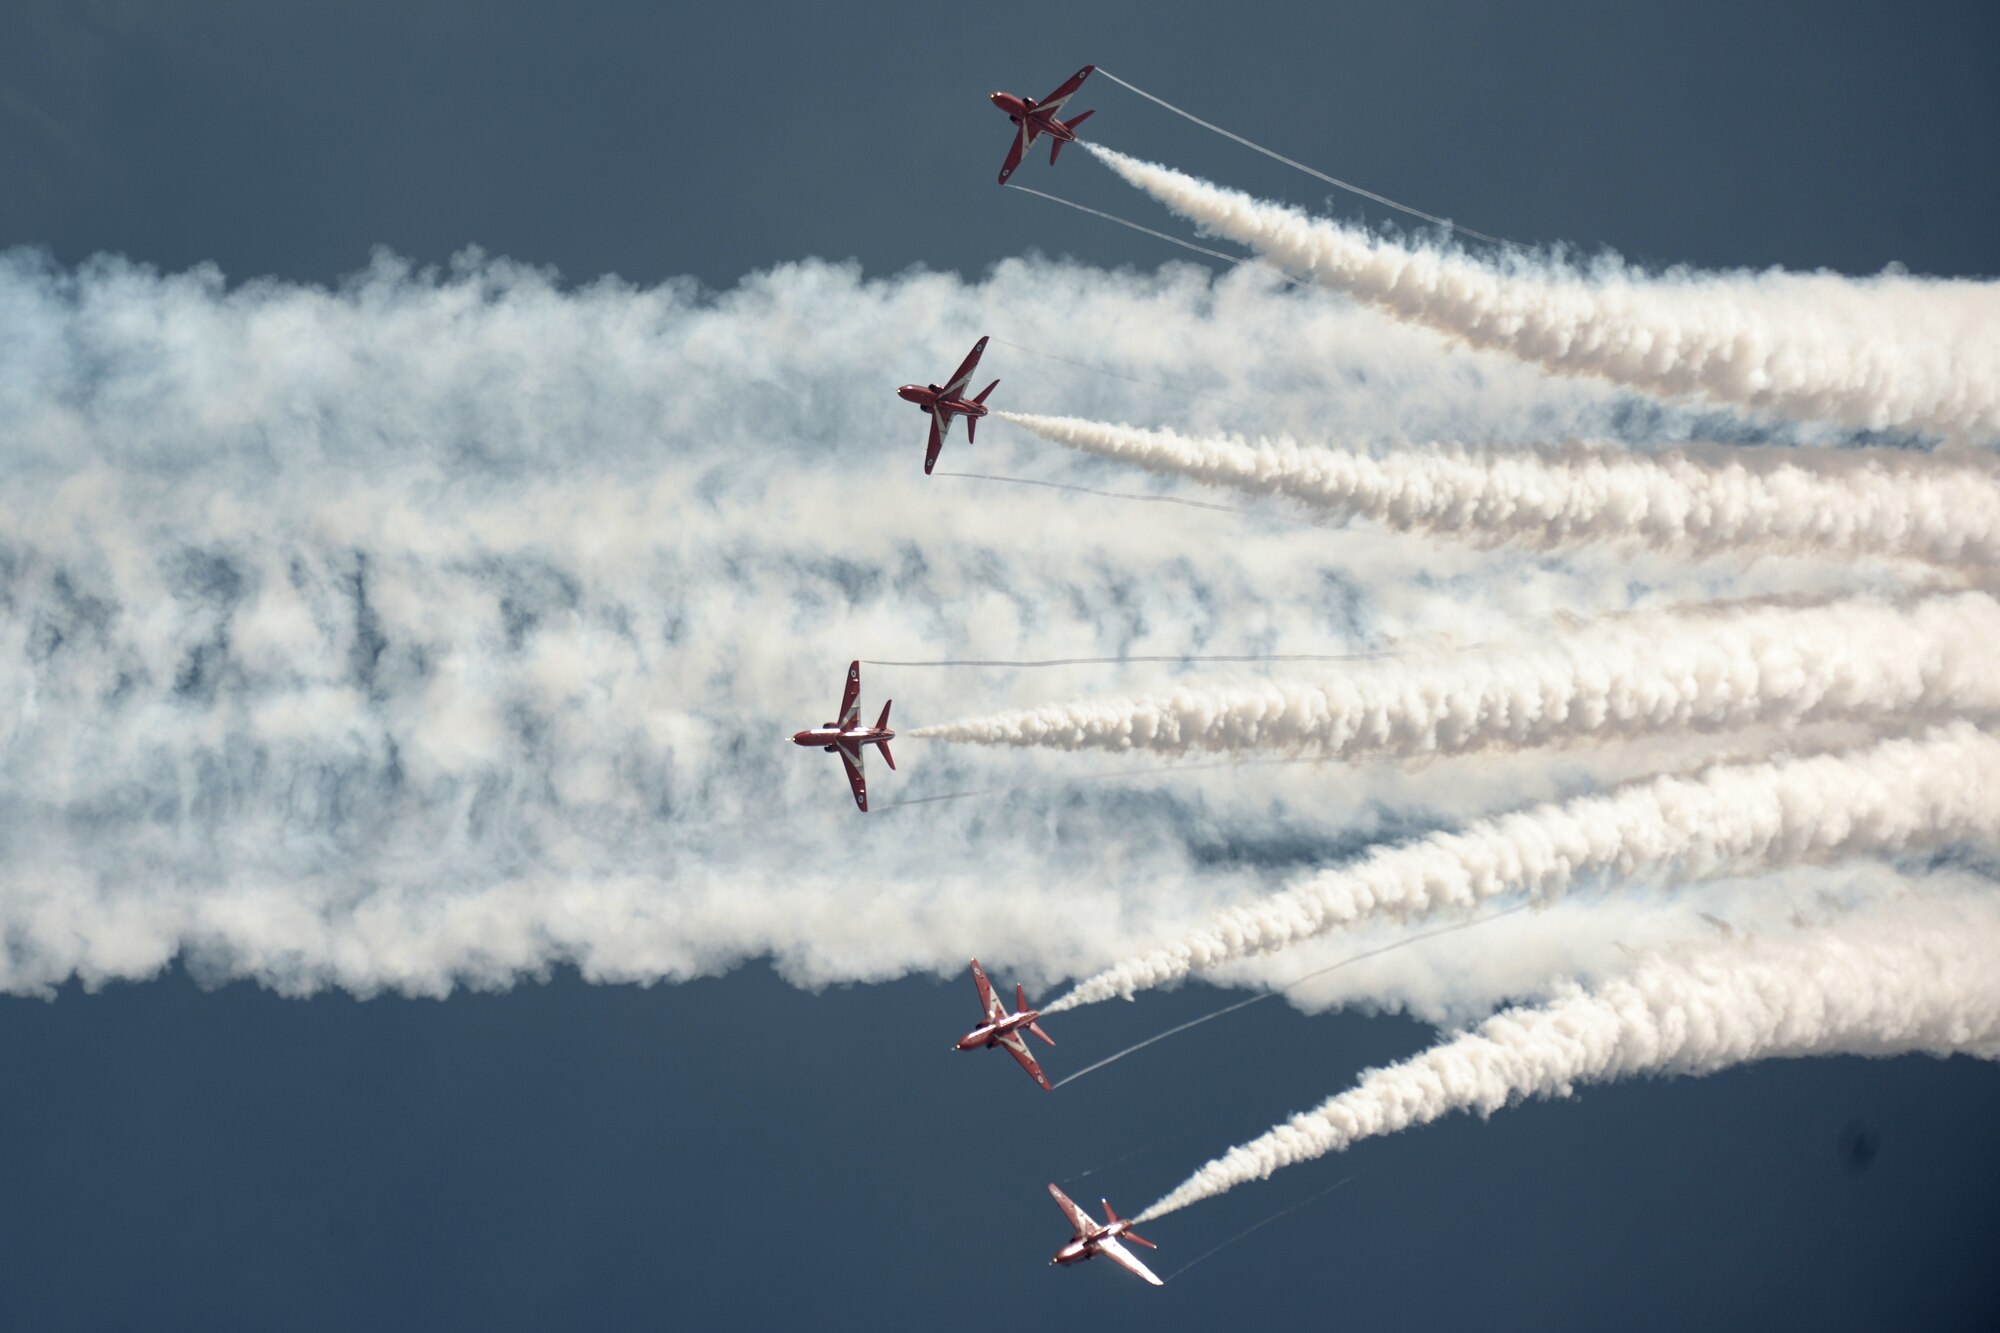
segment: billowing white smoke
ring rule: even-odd
[[[1624,976],[1562,989],[1547,1002],[1506,1011],[1412,1059],[1364,1074],[1355,1087],[1209,1162],[1139,1216],[1154,1218],[1295,1164],[1465,1109],[1487,1114],[1526,1097],[1570,1096],[1577,1085],[1645,1074],[1705,1074],[1757,1059],[1832,1054],[1887,1056],[1909,1053],[2000,1055],[2000,904],[1988,895],[1943,901],[1913,902],[1776,937],[1715,938],[1643,957]]]
[[[1794,419],[1824,420],[1859,429],[1924,431],[1975,444],[2000,438],[2000,287],[1990,282],[1924,279],[1892,273],[1860,280],[1826,273],[1643,274],[1606,260],[1585,270],[1529,259],[1482,260],[1451,249],[1399,244],[1087,143],[1084,147],[1129,182],[1214,234],[1242,243],[1293,272],[1477,347],[1503,351],[1558,373],[1597,376],[1660,395],[1696,394]]]
[[[1917,739],[1892,739],[1846,753],[1715,767],[1695,777],[1662,777],[1564,803],[1545,804],[1370,853],[1354,865],[1313,875],[1276,895],[1222,911],[1198,930],[1091,977],[1045,1008],[1049,1013],[1176,982],[1196,970],[1314,938],[1366,917],[1406,918],[1467,909],[1503,893],[1552,899],[1590,875],[1662,875],[1685,881],[1852,855],[1896,853],[2000,835],[2000,741],[1965,723],[1953,723]]]
[[[787,733],[830,717],[849,658],[1227,651],[1356,614],[1340,551],[1298,549],[1283,533],[1241,532],[1226,555],[1190,564],[1184,527],[1137,508],[1104,525],[1104,500],[972,491],[921,474],[923,422],[892,386],[947,370],[979,331],[1064,352],[1049,327],[1136,375],[1088,376],[994,343],[986,364],[1010,383],[1042,376],[1103,412],[1130,410],[1139,378],[1275,373],[1311,381],[1315,364],[1243,339],[1244,326],[1296,347],[1295,320],[1347,337],[1383,388],[1346,401],[1384,426],[1415,407],[1470,430],[1483,418],[1595,420],[1609,399],[1516,380],[1507,398],[1367,316],[1179,266],[1152,276],[1010,262],[979,284],[922,272],[874,283],[838,264],[785,265],[720,293],[602,283],[571,290],[520,266],[468,258],[443,274],[414,274],[388,258],[334,290],[95,262],[73,273],[21,252],[0,259],[0,698],[0,991],[148,976],[178,957],[208,977],[248,976],[290,991],[502,985],[568,963],[604,980],[685,977],[765,954],[804,982],[958,968],[972,950],[1041,976],[1088,970],[1208,908],[1233,880],[1190,857],[1183,797],[1092,788],[1004,798],[1030,819],[995,819],[969,802],[889,809],[898,797],[1011,782],[990,759],[975,778],[952,753],[898,744],[902,773],[874,772],[877,814],[855,815],[834,759],[786,745]],[[898,695],[892,722],[914,723],[967,680],[868,671],[864,703]],[[1075,844],[1111,847],[1158,895],[1068,876]],[[1222,791],[1216,816],[1261,809]]]
[[[1049,441],[1090,454],[1131,462],[1151,471],[1373,520],[1396,530],[1446,534],[1481,544],[1516,543],[1547,551],[1589,543],[1642,545],[1673,553],[1771,549],[1834,555],[1909,556],[1943,563],[1992,562],[2000,553],[2000,480],[1989,465],[1947,464],[1897,451],[1838,453],[1737,449],[1706,458],[1605,449],[1497,452],[1435,447],[1377,454],[1305,445],[1285,436],[1251,439],[1140,428],[1081,419],[1002,412],[995,414]]]
[[[1343,759],[1375,755],[1414,757],[1639,737],[1664,732],[1903,716],[1915,719],[2000,710],[2000,681],[1989,668],[1993,645],[2000,642],[2000,603],[1982,592],[1930,599],[1908,609],[1857,600],[1810,607],[1769,606],[1681,610],[1606,621],[1549,637],[1542,644],[1404,661],[1354,663],[1310,678],[1206,687],[1189,685],[1146,697],[1054,704],[922,729],[921,736],[983,744],[1164,753],[1276,751]]]

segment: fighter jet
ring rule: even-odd
[[[1005,184],[1021,162],[1026,150],[1044,133],[1052,138],[1050,164],[1055,163],[1062,145],[1076,139],[1075,128],[1095,112],[1093,108],[1065,122],[1056,115],[1094,69],[1094,65],[1086,65],[1040,102],[1005,92],[993,92],[989,98],[1017,127],[1016,137],[999,175],[999,183]]]
[[[1054,1041],[1038,1026],[1039,1011],[1027,1007],[1023,988],[1016,983],[1017,1012],[1009,1014],[975,957],[970,964],[984,1016],[982,1024],[955,1042],[952,1049],[962,1051],[1002,1046],[1044,1090],[1053,1091],[1053,1086],[1028,1051],[1020,1032],[1025,1029],[1053,1047]]]
[[[791,738],[796,745],[817,747],[841,755],[857,806],[864,814],[868,808],[862,747],[870,744],[878,746],[882,757],[892,770],[896,767],[888,743],[896,735],[888,726],[891,701],[886,701],[876,724],[870,729],[859,725],[859,661],[851,663],[837,721],[795,733]]]
[[[934,383],[923,385],[906,384],[897,389],[898,395],[904,400],[918,405],[931,419],[924,472],[930,475],[949,431],[954,415],[966,416],[968,441],[974,441],[976,421],[987,414],[986,399],[1000,381],[996,379],[975,397],[967,399],[964,395],[988,341],[987,337],[981,336],[951,379],[942,387]]]
[[[1051,1259],[1052,1265],[1065,1265],[1085,1261],[1100,1253],[1108,1257],[1154,1286],[1164,1286],[1163,1282],[1120,1243],[1120,1237],[1149,1248],[1158,1248],[1131,1230],[1132,1222],[1119,1218],[1106,1200],[1100,1200],[1107,1216],[1107,1225],[1099,1225],[1052,1183],[1047,1188],[1072,1225],[1075,1235]]]

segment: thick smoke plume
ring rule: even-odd
[[[834,759],[784,744],[787,733],[831,716],[848,659],[1222,653],[1290,646],[1288,626],[1356,614],[1344,556],[1251,531],[1197,567],[1185,558],[1185,526],[1082,497],[1007,493],[951,504],[921,471],[924,424],[892,388],[944,373],[980,331],[1023,342],[1055,328],[1145,379],[1276,374],[1312,382],[1317,358],[1244,343],[1240,328],[1346,336],[1381,387],[1344,401],[1384,423],[1421,409],[1470,430],[1483,418],[1594,420],[1608,400],[1520,376],[1499,408],[1490,372],[1469,376],[1373,317],[1178,265],[1151,276],[1012,262],[977,283],[925,272],[872,281],[839,264],[789,264],[713,294],[691,284],[563,286],[546,273],[472,255],[437,273],[383,259],[334,289],[158,272],[107,259],[71,271],[18,251],[0,258],[0,696],[0,992],[147,977],[179,960],[206,978],[250,977],[290,992],[499,986],[567,964],[604,981],[689,977],[764,955],[805,983],[958,968],[971,950],[1041,976],[1085,971],[1209,907],[1234,876],[1202,867],[1176,794],[1073,790],[1037,774],[1045,795],[1006,795],[1010,819],[959,801],[857,817]],[[993,758],[975,775],[949,753],[912,744],[875,781],[880,799],[1019,781]],[[866,701],[912,724],[962,688],[868,671]],[[1130,410],[1139,386],[1030,359],[1041,380],[1108,413]],[[1164,889],[1133,901],[1117,882],[1074,883],[1070,843],[1120,848],[1128,874]],[[1261,796],[1222,791],[1210,817],[1263,817]],[[987,363],[1012,382],[1026,371],[997,345]],[[957,440],[961,461],[1005,445]]]
[[[1668,776],[1563,803],[1545,804],[1373,852],[1353,865],[1312,875],[1277,895],[1227,909],[1190,934],[1093,976],[1044,1009],[1047,1013],[1174,983],[1193,971],[1311,939],[1365,918],[1412,918],[1442,911],[1463,911],[1504,893],[1553,899],[1591,875],[1658,876],[1692,880],[1854,855],[1891,854],[1976,839],[1990,843],[2000,831],[2000,741],[1962,722],[1914,739],[1893,739],[1847,753],[1718,766],[1694,777]]]
[[[1992,646],[2000,641],[2000,603],[1982,592],[1929,599],[1907,609],[1862,600],[1804,607],[1695,608],[1616,619],[1549,636],[1542,644],[1395,661],[1358,662],[1300,678],[1217,686],[1185,685],[1155,696],[1053,704],[923,729],[918,735],[958,742],[1171,754],[1276,751],[1341,759],[1380,755],[1416,757],[1776,724],[1793,725],[1832,719],[1945,716],[2000,709],[2000,684],[1988,668]]]
[[[1508,1010],[1412,1059],[1364,1074],[1355,1087],[1209,1162],[1139,1216],[1152,1219],[1296,1164],[1465,1109],[1487,1114],[1527,1097],[1569,1096],[1577,1085],[1640,1075],[1701,1075],[1757,1059],[1836,1054],[1891,1056],[1906,1053],[2000,1055],[2000,904],[1985,895],[1940,902],[1907,902],[1783,936],[1711,939],[1643,957],[1625,974],[1586,988],[1570,984],[1545,1003]]]
[[[1560,374],[1596,376],[1659,395],[1698,395],[1796,420],[1821,420],[1861,429],[1927,432],[1970,444],[2000,439],[2000,287],[1990,282],[1924,279],[1892,273],[1860,280],[1826,273],[1644,274],[1608,260],[1580,269],[1549,261],[1516,258],[1480,259],[1449,248],[1401,244],[1086,143],[1085,147],[1127,181],[1214,234],[1245,244],[1287,269],[1394,315],[1480,347],[1502,351]]]
[[[2000,480],[1989,465],[1947,464],[1897,451],[1803,454],[1795,449],[1737,449],[1701,457],[1602,448],[1555,451],[1480,451],[1441,446],[1376,453],[1306,445],[1286,436],[1250,439],[1226,435],[1194,435],[1085,420],[999,412],[1000,417],[1058,445],[1257,496],[1275,496],[1343,517],[1364,517],[1399,531],[1442,534],[1481,544],[1514,543],[1545,551],[1596,543],[1644,546],[1675,554],[1776,550],[1836,556],[1865,555],[1908,556],[1941,563],[1992,563],[2000,554]]]

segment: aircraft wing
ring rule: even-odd
[[[953,418],[952,414],[940,410],[932,412],[929,438],[924,467],[926,475],[930,474],[948,435]]]
[[[842,728],[858,725],[859,665],[858,660],[851,663],[838,716],[837,725]]]
[[[1029,133],[1025,125],[1017,130],[1017,134],[999,174],[999,183],[1004,185],[1022,161],[1029,138]]]
[[[983,1014],[987,1021],[996,1021],[1007,1016],[1004,1007],[978,961],[975,958],[972,962],[972,971]]]
[[[1116,1237],[1107,1237],[1099,1242],[1097,1247],[1099,1251],[1128,1270],[1154,1286],[1164,1286],[1163,1281],[1126,1249],[1122,1245]]]
[[[983,335],[975,344],[952,378],[944,387],[944,394],[950,396],[961,396],[975,372],[989,338]]]
[[[1049,1192],[1067,1217],[1078,1236],[1086,1236],[1096,1229],[1095,1223],[1052,1182],[1048,1187]]]
[[[861,747],[850,743],[841,743],[838,747],[838,752],[843,762],[857,806],[864,814],[868,808],[865,776]]]
[[[1000,1043],[1044,1090],[1053,1091],[1053,1087],[1028,1050],[1023,1039],[1016,1033],[1010,1033],[1000,1037]]]
[[[1062,105],[1074,94],[1089,75],[1094,72],[1094,65],[1087,65],[1074,74],[1047,97],[1037,104],[1035,110],[1039,113],[1053,114],[1059,111]]]

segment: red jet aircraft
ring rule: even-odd
[[[1054,166],[1062,144],[1076,140],[1075,128],[1095,112],[1093,108],[1066,122],[1056,115],[1094,69],[1094,65],[1086,65],[1041,102],[1004,92],[990,93],[990,99],[1017,127],[1016,138],[999,175],[999,183],[1005,184],[1021,162],[1027,149],[1044,133],[1052,138],[1050,162]]]
[[[1106,1199],[1100,1201],[1107,1215],[1107,1225],[1100,1225],[1052,1183],[1047,1188],[1072,1225],[1075,1235],[1050,1259],[1053,1265],[1065,1265],[1085,1261],[1100,1253],[1105,1255],[1152,1285],[1163,1286],[1163,1282],[1120,1243],[1120,1236],[1150,1249],[1158,1247],[1131,1231],[1132,1222],[1119,1218]]]
[[[987,337],[981,336],[946,386],[907,384],[899,387],[896,393],[904,400],[919,405],[922,411],[931,417],[928,446],[924,466],[926,476],[931,473],[955,415],[964,415],[968,422],[967,431],[969,443],[975,439],[976,421],[989,413],[984,401],[1000,381],[996,379],[975,397],[968,400],[964,395],[988,341]]]
[[[1039,1011],[1028,1008],[1022,986],[1017,984],[1017,1012],[1009,1014],[975,957],[970,966],[986,1021],[953,1044],[953,1049],[962,1051],[1003,1046],[1043,1089],[1053,1091],[1053,1086],[1030,1054],[1020,1031],[1024,1028],[1053,1047],[1055,1042],[1038,1026]]]
[[[841,755],[857,805],[864,814],[868,810],[862,746],[872,744],[878,746],[882,757],[892,770],[896,767],[888,743],[896,734],[888,726],[891,702],[887,700],[877,722],[871,729],[859,726],[859,664],[851,663],[837,721],[795,733],[791,739],[799,746],[815,746]]]

